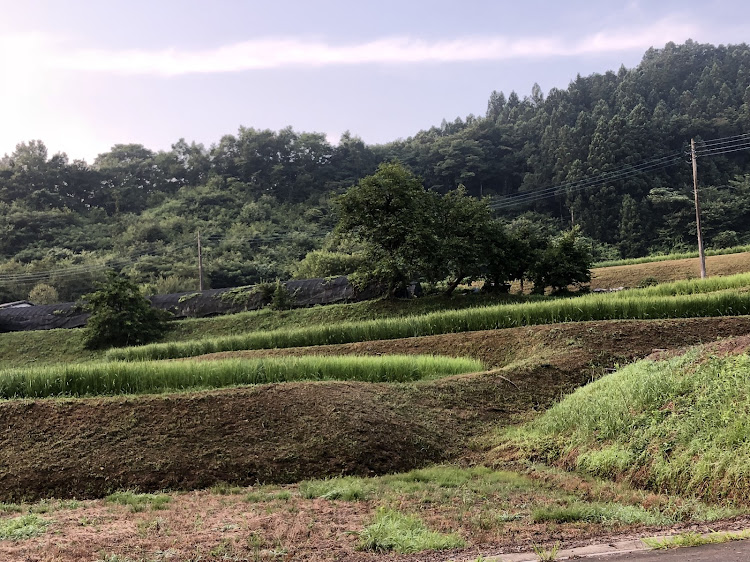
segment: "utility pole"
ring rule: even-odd
[[[698,245],[701,274],[701,279],[706,278],[705,257],[703,243],[700,220],[700,207],[698,195],[697,178],[697,165],[695,145],[694,139],[691,139],[691,155],[693,174],[694,192],[694,196],[696,215],[696,221]]]
[[[200,231],[198,231],[197,234],[198,261],[198,267],[199,287],[199,291],[203,291],[204,288],[203,283],[203,270],[202,255],[202,251],[200,235]]]

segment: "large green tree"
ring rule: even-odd
[[[396,162],[381,165],[375,173],[362,179],[359,183],[337,199],[337,209],[339,220],[336,229],[338,234],[361,244],[366,255],[365,265],[357,270],[363,279],[374,279],[387,284],[389,294],[394,296],[403,292],[410,281],[420,278],[435,267],[435,259],[439,244],[436,222],[439,202],[437,195],[425,191],[421,181],[401,164]]]

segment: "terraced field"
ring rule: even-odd
[[[216,339],[165,343],[161,349],[189,349],[182,360],[153,361],[151,351],[126,350],[133,363],[106,362],[101,355],[80,356],[80,364],[55,365],[53,344],[43,366],[5,358],[0,387],[7,399],[0,402],[0,559],[71,560],[378,560],[387,552],[387,560],[457,560],[563,541],[566,546],[667,527],[678,529],[723,528],[738,524],[750,504],[742,493],[705,494],[697,500],[686,487],[653,485],[641,472],[624,475],[595,455],[604,445],[582,440],[578,456],[553,446],[573,439],[561,429],[559,442],[544,421],[566,402],[544,412],[566,395],[620,378],[620,367],[654,354],[680,354],[686,347],[750,334],[750,318],[743,315],[750,275],[654,286],[643,290],[596,296],[511,303],[461,302],[460,311],[430,311],[416,316],[382,314],[377,329],[362,328],[357,309],[330,309],[340,320],[326,324],[324,308],[315,312],[319,324],[300,328],[312,312],[238,316],[245,331],[256,317],[266,328],[255,335],[231,336],[230,318],[202,321],[184,332],[187,339],[202,331]],[[217,346],[215,341],[249,341],[266,337],[272,345]],[[76,345],[57,332],[58,348],[75,357]],[[358,337],[330,344],[331,335],[353,329]],[[618,446],[633,456],[638,444],[624,441]],[[579,398],[577,409],[587,408],[587,400]],[[210,332],[214,321],[225,331]],[[588,320],[600,313],[608,320]],[[388,339],[374,339],[383,329]]]

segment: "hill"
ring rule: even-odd
[[[0,161],[0,231],[0,300],[24,299],[39,282],[52,287],[60,301],[72,300],[88,290],[105,265],[123,269],[154,293],[178,292],[197,288],[197,233],[202,232],[207,284],[216,288],[289,278],[307,252],[333,242],[325,240],[335,222],[330,199],[375,170],[379,163],[397,158],[423,179],[426,188],[444,193],[463,183],[473,196],[492,195],[503,220],[513,223],[520,214],[554,231],[578,223],[591,241],[597,260],[640,256],[647,253],[689,249],[693,244],[690,200],[691,172],[682,154],[690,137],[698,138],[705,235],[709,246],[722,247],[748,242],[750,171],[746,144],[750,106],[750,50],[747,45],[713,46],[690,42],[647,51],[638,67],[574,78],[566,89],[546,93],[535,87],[530,96],[492,92],[486,114],[448,122],[386,145],[368,146],[348,133],[333,147],[322,134],[294,132],[291,128],[276,132],[243,127],[209,148],[179,139],[169,151],[156,153],[138,144],[117,145],[91,162],[70,162],[64,154],[49,155],[41,140],[24,143]],[[42,286],[36,293],[50,296],[50,289]]]

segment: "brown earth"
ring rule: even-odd
[[[601,288],[630,287],[637,287],[644,278],[653,277],[660,283],[700,277],[700,267],[698,258],[681,259],[639,264],[592,269],[591,289]],[[750,252],[715,256],[706,257],[706,268],[708,276],[727,276],[750,271]]]
[[[518,422],[612,367],[650,354],[655,349],[670,349],[750,333],[750,317],[637,321],[586,322],[309,348],[215,354],[201,358],[290,354],[338,354],[429,353],[480,358],[491,371],[412,384],[376,384],[343,382],[295,383],[159,396],[9,401],[0,404],[0,501],[49,497],[98,497],[116,489],[152,490],[201,488],[223,480],[245,485],[260,482],[293,482],[304,478],[343,474],[373,475],[405,470],[438,461],[471,458],[468,442],[496,425]]]
[[[375,499],[353,502],[302,498],[294,485],[270,489],[267,493],[287,492],[288,498],[259,502],[247,500],[248,495],[260,491],[248,488],[235,490],[228,495],[206,490],[171,495],[171,501],[159,510],[146,509],[135,512],[127,507],[95,500],[68,507],[51,504],[48,512],[41,515],[50,525],[42,536],[18,541],[0,541],[0,561],[70,562],[114,560],[132,562],[232,560],[236,561],[267,560],[319,562],[350,561],[430,562],[475,559],[481,554],[486,556],[531,551],[534,545],[544,544],[548,549],[559,541],[567,548],[642,536],[744,529],[750,525],[750,516],[708,523],[683,522],[667,528],[620,524],[534,522],[528,515],[531,506],[546,505],[554,491],[541,484],[506,493],[502,497],[462,498],[463,489],[443,489],[444,498],[435,505],[429,505],[436,496],[402,496],[399,511],[418,514],[430,528],[446,532],[458,532],[467,539],[467,546],[459,550],[403,555],[357,551],[358,534],[371,520],[379,502]],[[574,475],[554,476],[551,485],[561,485],[565,493],[586,502],[587,491],[577,489],[588,484]],[[638,505],[643,499],[634,491],[631,499],[613,482],[610,493],[592,494],[592,501],[617,501],[624,505]],[[520,510],[521,517],[493,524],[491,515],[508,506]],[[669,502],[675,499],[650,493],[647,500]],[[18,514],[0,515],[0,523]],[[546,476],[529,474],[534,481]]]

